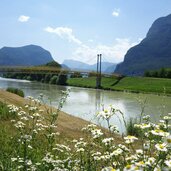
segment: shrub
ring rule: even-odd
[[[53,84],[57,84],[58,76],[54,75],[50,80],[50,82],[48,83]]]
[[[67,83],[66,84],[67,80],[67,75],[62,74],[58,76],[57,83],[59,85],[66,85]]]
[[[127,120],[127,124],[126,129],[127,135],[131,135],[139,137],[141,134],[141,133],[140,129],[136,128],[134,125],[138,123],[137,119],[135,118],[130,118],[128,122]]]
[[[45,83],[49,83],[52,76],[52,74],[46,74],[44,80]]]
[[[23,90],[17,88],[9,87],[5,90],[7,91],[18,95],[22,97],[24,97],[25,96]]]

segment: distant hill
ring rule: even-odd
[[[70,69],[67,65],[63,64],[61,64],[61,65],[63,69],[70,70]]]
[[[73,60],[64,60],[63,64],[61,65],[65,65],[69,67],[70,69],[84,71],[96,71],[97,67],[97,64],[90,65],[79,61]],[[114,71],[116,64],[107,62],[102,62],[102,72],[110,73],[114,72]],[[111,70],[110,68],[111,66]]]
[[[77,70],[85,70],[89,68],[91,66],[87,64],[79,61],[73,60],[64,60],[63,64],[61,64],[69,67],[69,68]]]
[[[114,64],[110,66],[103,72],[106,73],[114,73],[115,69],[117,64]]]
[[[17,47],[4,47],[0,49],[0,66],[31,66],[42,65],[52,61],[54,61],[49,51],[46,50],[39,46],[33,45],[27,45],[29,46]]]
[[[147,70],[153,70],[158,69],[163,67],[167,68],[171,67],[171,15],[167,15],[169,16],[158,18],[152,25],[147,34],[145,39],[144,39],[137,45],[128,50],[126,54],[123,62],[117,65],[115,72],[118,73],[126,75],[143,75],[143,73]]]

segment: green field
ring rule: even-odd
[[[67,85],[81,87],[91,88],[95,88],[96,86],[96,77],[91,77],[87,78],[72,78],[68,79],[67,83],[69,84]],[[108,89],[112,88],[112,85],[117,81],[117,77],[103,77],[102,80],[102,87],[106,89]]]
[[[102,80],[102,89],[107,89],[121,91],[139,92],[146,93],[152,93],[163,94],[164,92],[167,94],[171,94],[171,79],[160,78],[142,77],[125,77],[122,79],[117,83],[117,77],[103,77]],[[68,85],[73,86],[84,87],[91,88],[95,88],[96,86],[96,79],[95,77],[91,77],[89,78],[72,78],[68,79]]]
[[[138,92],[146,92],[162,93],[171,94],[171,79],[157,78],[138,77],[125,77],[116,85],[113,88],[117,90],[126,90]]]

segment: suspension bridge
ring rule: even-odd
[[[102,54],[97,54],[97,59],[96,70],[80,70],[82,69],[78,70],[68,69],[53,67],[45,66],[32,66],[28,67],[6,66],[0,66],[0,73],[1,77],[2,75],[7,73],[24,74],[57,74],[55,75],[62,74],[66,74],[72,76],[70,75],[78,74],[83,77],[88,77],[89,75],[94,76],[96,76],[96,87],[99,88],[101,87],[101,77],[104,76],[110,77],[111,76],[117,76],[116,74],[112,73],[113,74],[106,73],[102,73]],[[82,68],[81,64],[78,68]],[[94,61],[94,57],[92,60]],[[90,63],[90,58],[89,61]]]

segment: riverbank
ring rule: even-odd
[[[61,111],[59,114],[58,121],[58,130],[60,133],[62,137],[74,138],[78,138],[82,136],[82,133],[81,129],[86,125],[90,123],[90,122],[84,120],[70,115],[66,113]],[[23,106],[29,102],[25,99],[17,95],[7,92],[3,90],[0,90],[0,102],[3,102],[8,104],[12,104],[18,107],[25,107]],[[0,121],[0,127],[6,128],[8,129],[11,124],[10,121],[6,120],[4,123],[4,121]],[[41,106],[41,108],[46,111],[49,110],[56,111],[56,109],[45,105]]]
[[[101,89],[108,90],[119,91],[123,91],[135,93],[149,93],[161,95],[171,95],[171,79],[161,78],[141,77],[123,77],[122,79],[118,80],[118,77],[102,77],[102,80]],[[70,86],[82,87],[89,88],[96,88],[96,77],[90,77],[88,78],[71,78],[67,80],[67,84]]]
[[[108,170],[120,169],[123,170],[131,167],[130,162],[136,163],[138,170],[141,165],[154,156],[153,160],[158,162],[153,164],[155,168],[159,161],[163,159],[162,163],[169,160],[159,155],[163,149],[170,154],[170,146],[166,144],[166,140],[170,138],[170,130],[168,126],[169,121],[168,119],[160,129],[161,123],[156,125],[149,120],[149,117],[143,120],[150,122],[150,124],[141,123],[137,125],[141,134],[136,137],[132,135],[126,135],[120,136],[115,134],[117,129],[112,125],[109,126],[109,132],[105,129],[100,129],[94,125],[91,124],[84,128],[84,132],[82,132],[80,126],[89,123],[83,120],[66,114],[67,113],[59,112],[59,117],[55,119],[56,114],[54,113],[57,109],[39,103],[38,101],[31,98],[27,100],[14,94],[0,90],[0,101],[5,102],[8,104],[14,104],[19,107],[21,107],[25,106],[25,108],[21,109],[16,109],[16,107],[12,107],[11,113],[7,112],[13,120],[11,123],[10,118],[6,118],[0,120],[0,146],[2,147],[0,155],[0,170],[34,170],[54,170],[104,170],[104,166]],[[116,114],[114,109],[111,105],[110,115],[106,115],[104,111],[100,114],[103,119],[106,116],[112,116]],[[138,157],[134,162],[134,158],[129,158],[134,155]],[[142,153],[147,154],[145,158],[142,158]],[[4,113],[2,106],[1,109],[0,114]],[[165,118],[169,118],[170,114],[163,117]],[[111,167],[111,163],[116,163],[115,165]],[[81,131],[81,138],[78,136]],[[147,146],[152,148],[143,148]],[[162,135],[165,138],[161,138],[161,133]],[[27,108],[24,104],[28,104]],[[58,124],[56,126],[56,120]],[[69,138],[75,138],[73,140]],[[163,167],[161,164],[159,167]],[[165,147],[162,146],[164,143]]]

